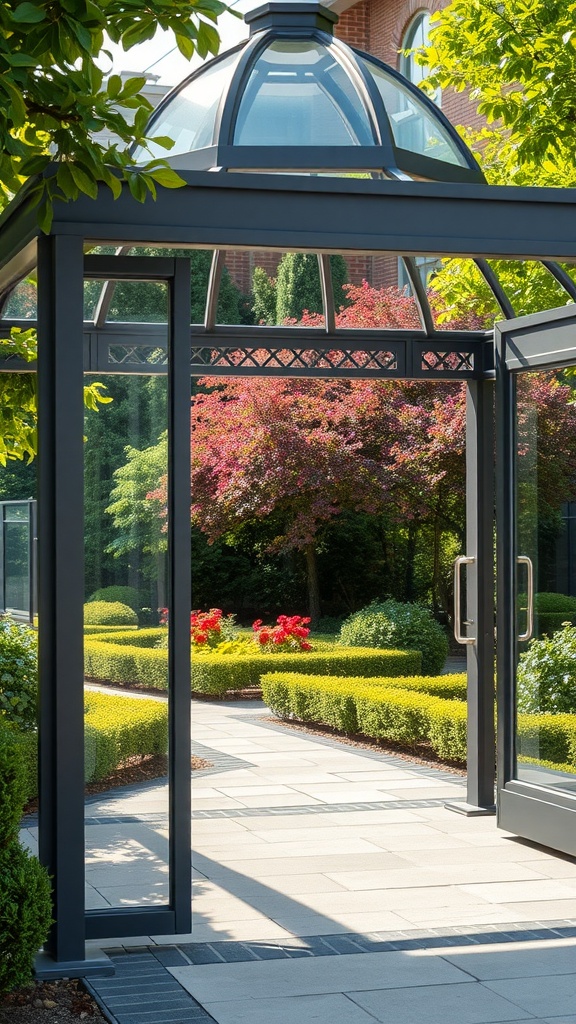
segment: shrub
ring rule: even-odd
[[[24,731],[36,728],[37,712],[37,642],[36,633],[28,627],[17,624],[7,618],[1,618],[0,623],[0,713]]]
[[[519,712],[528,713],[559,713],[576,711],[576,627],[569,625],[550,636],[532,640],[527,650],[520,656],[517,675],[517,704]]]
[[[84,625],[84,635],[93,635],[111,633],[116,631],[120,632],[124,632],[129,629],[132,631],[132,637],[138,628],[137,626],[130,626],[122,625],[118,626],[102,625]]]
[[[111,603],[120,603],[128,606],[137,614],[142,604],[138,589],[128,586],[109,586],[95,591],[88,599],[88,603],[100,602]]]
[[[105,694],[87,690],[85,697],[85,781],[97,781],[107,777],[133,757],[167,753],[168,746],[168,711],[166,702]]]
[[[337,677],[360,676],[404,675],[417,672],[420,668],[420,655],[414,651],[334,648],[327,644],[325,649],[315,650],[305,653],[282,653],[220,656],[216,653],[192,658],[192,692],[217,695],[222,695],[227,692],[260,686],[263,675],[270,671],[289,672],[302,671],[304,662],[306,674]]]
[[[561,629],[564,624],[569,621],[572,625],[576,624],[576,598],[568,595],[546,592],[536,593],[534,599],[534,608],[539,634],[549,634]]]
[[[283,718],[295,717],[303,721],[325,724],[349,734],[358,733],[377,739],[386,739],[412,747],[428,740],[438,756],[451,760],[466,762],[466,706],[462,701],[442,699],[418,689],[417,685],[400,688],[395,678],[353,678],[337,680],[329,677],[311,677],[302,673],[269,673],[262,678],[263,697],[272,709]]]
[[[85,625],[120,625],[129,626],[138,624],[138,620],[136,614],[128,605],[118,602],[93,601],[84,605],[84,621]]]
[[[255,649],[251,640],[246,644],[240,639],[221,646],[227,653],[219,653],[218,647],[213,651],[193,652],[191,676],[192,692],[217,695],[236,690],[259,687],[261,675],[270,671],[298,671],[305,660],[306,672],[313,674],[331,674],[338,676],[408,675],[420,671],[421,658],[419,652],[335,647],[329,643],[317,642],[314,650],[305,654],[298,652],[265,654]],[[135,635],[129,632],[104,634],[94,638],[86,637],[84,647],[86,676],[97,680],[123,684],[136,684],[166,691],[168,678],[167,650],[153,648],[162,630],[139,630]]]
[[[391,599],[381,603],[374,602],[365,608],[351,615],[343,624],[339,636],[339,642],[345,646],[380,647],[391,647],[420,650],[422,654],[422,673],[434,675],[442,669],[448,653],[448,640],[442,627],[423,606],[409,603],[402,603]]]
[[[5,724],[0,730],[0,994],[31,981],[34,957],[46,938],[52,917],[51,890],[48,875],[39,862],[20,846],[17,837],[17,828],[24,804],[23,767],[18,739]]]

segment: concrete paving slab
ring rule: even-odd
[[[534,1016],[553,1017],[563,1015],[576,1015],[576,987],[574,973],[570,974],[515,978],[498,981],[489,981],[482,983],[486,987]]]
[[[357,1005],[371,1013],[376,1020],[388,1024],[445,1024],[489,1024],[519,1020],[525,1016],[525,1012],[505,998],[487,990],[480,985],[471,982],[467,984],[451,985],[420,986],[408,989],[378,990],[370,992],[353,993],[349,996]]]
[[[173,968],[169,972],[201,1003],[266,998],[273,992],[278,996],[291,996],[346,992],[350,993],[371,990],[377,987],[382,989],[409,988],[415,984],[415,976],[411,959],[407,954],[394,952],[293,960],[283,960]],[[431,957],[419,963],[418,984],[423,985],[447,985],[465,982],[469,980],[463,972],[438,957]]]
[[[218,1024],[374,1024],[374,1017],[343,995],[326,994],[320,995],[238,1000],[234,1002],[212,1002],[204,1004],[206,1009]]]

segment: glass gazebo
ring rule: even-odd
[[[466,623],[460,625],[468,663],[468,800],[462,813],[494,812],[494,572],[493,563],[494,451],[498,505],[499,821],[509,830],[574,854],[576,799],[566,783],[535,782],[518,771],[515,705],[519,579],[518,559],[533,557],[516,529],[518,378],[576,364],[574,285],[576,196],[572,190],[487,186],[473,157],[439,110],[395,71],[332,37],[336,15],[318,3],[269,3],[248,16],[252,33],[248,42],[201,68],[165,99],[150,121],[151,151],[156,156],[155,137],[168,135],[176,142],[169,159],[185,181],[180,190],[159,189],[157,200],[138,204],[124,188],[116,201],[103,186],[95,200],[85,196],[56,206],[50,234],[41,233],[27,187],[20,192],[0,217],[0,337],[24,324],[17,296],[34,268],[38,303],[28,305],[24,323],[38,328],[38,365],[4,358],[0,372],[38,374],[38,621],[40,660],[40,853],[53,878],[55,923],[48,948],[54,974],[86,974],[85,938],[186,933],[190,928],[190,377],[207,376],[390,378],[463,382],[467,390],[467,528]],[[163,377],[168,386],[162,410],[168,435],[165,599],[169,614],[168,664],[169,726],[169,793],[162,830],[164,883],[159,900],[86,907],[84,676],[85,523],[90,503],[85,499],[83,384],[104,375]],[[322,298],[319,320],[312,325],[224,323],[219,304],[227,260],[252,260],[264,250],[276,259],[285,251],[316,255]],[[408,327],[388,321],[366,329],[339,323],[330,262],[336,253],[376,271],[387,261],[405,266],[415,316]],[[465,260],[492,299],[497,328],[463,329],[438,322],[416,260],[433,258]],[[527,317],[500,281],[494,261],[524,262],[553,284],[555,311]],[[156,288],[156,314],[142,323],[134,285]],[[191,251],[209,252],[210,272],[191,281]],[[499,433],[495,447],[493,416],[495,380]],[[135,167],[148,155],[134,152]]]

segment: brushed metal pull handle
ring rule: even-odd
[[[525,632],[518,635],[518,641],[523,642],[528,640],[532,637],[534,624],[534,576],[532,560],[527,556],[517,556],[517,563],[526,565],[527,569],[527,627]]]
[[[455,559],[454,566],[454,604],[455,608],[454,621],[454,635],[456,640],[459,644],[466,645],[475,644],[476,638],[464,636],[462,633],[461,610],[461,566],[474,563],[476,558],[465,556],[459,556]]]

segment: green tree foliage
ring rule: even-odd
[[[431,16],[430,47],[417,53],[417,60],[430,70],[423,89],[452,88],[459,92],[469,91],[471,101],[486,121],[482,128],[457,127],[475,153],[490,183],[570,187],[576,185],[574,154],[576,146],[576,4],[553,0],[453,0],[441,11]],[[492,264],[518,316],[568,303],[567,296],[545,270],[537,264],[496,261]],[[494,321],[494,309],[486,288],[462,261],[449,261],[433,280],[433,289],[447,299],[447,309],[472,309],[485,315],[487,325]]]
[[[273,327],[276,323],[276,280],[268,276],[264,268],[256,266],[254,270],[252,281],[252,292],[253,302],[252,309],[255,323]]]
[[[460,92],[470,89],[471,99],[486,120],[486,126],[464,134],[475,147],[490,181],[500,183],[575,186],[576,175],[573,156],[576,145],[576,4],[554,0],[452,0],[447,7],[432,16],[429,48],[416,58],[431,70],[425,85],[433,89],[451,87]]]
[[[278,267],[277,288],[276,323],[281,324],[287,319],[301,320],[305,309],[310,313],[323,313],[323,308],[318,259],[314,253],[286,253],[282,258]],[[348,269],[343,257],[336,255],[330,258],[332,274],[334,299],[336,310],[348,303],[343,287],[348,282]]]
[[[15,373],[0,374],[0,465],[5,466],[9,460],[32,460],[37,452],[37,394],[36,375],[32,373]],[[35,329],[24,331],[13,327],[10,338],[0,340],[0,354],[4,357],[12,356],[28,362],[35,361],[37,354],[37,337]],[[106,404],[112,400],[104,394],[104,385],[99,382],[94,382],[84,387],[84,401],[86,408],[95,411],[102,404]]]
[[[149,193],[155,195],[156,184],[174,188],[182,182],[163,160],[150,161],[138,174],[131,168],[130,147],[134,142],[145,145],[146,126],[152,107],[141,94],[146,78],[137,76],[126,81],[114,74],[105,82],[96,60],[105,47],[105,34],[126,50],[155,36],[158,27],[170,31],[182,53],[189,58],[197,51],[202,57],[218,51],[219,37],[215,27],[216,18],[227,8],[220,0],[150,0],[144,8],[137,0],[110,0],[98,5],[86,0],[77,5],[69,0],[7,0],[0,8],[0,192],[6,201],[31,177],[30,195],[38,202],[41,227],[49,230],[53,198],[75,198],[81,193],[96,197],[99,182],[109,187],[115,196],[119,195],[123,178],[137,200],[143,201]],[[100,142],[95,135],[105,129],[114,134],[116,141]],[[171,140],[154,140],[169,149]]]

